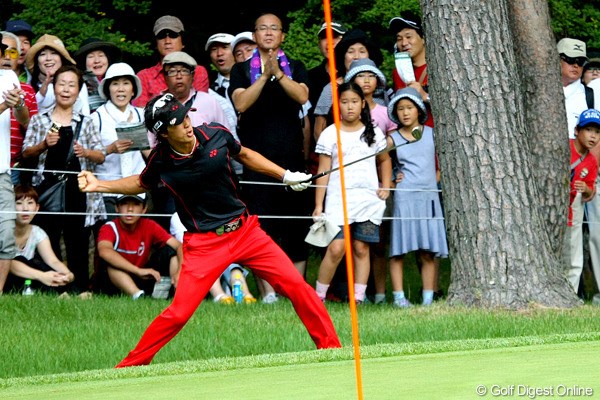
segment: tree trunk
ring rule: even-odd
[[[566,222],[568,186],[563,185],[569,158],[564,129],[555,129],[566,125],[560,80],[556,74],[537,71],[542,80],[531,78],[531,68],[521,65],[514,49],[522,40],[510,32],[508,3],[502,0],[421,0],[425,30],[430,90],[436,126],[436,143],[441,167],[444,201],[452,267],[452,275],[448,298],[449,304],[464,304],[469,306],[523,308],[535,303],[546,306],[569,307],[579,303],[566,278],[566,266],[563,260],[564,226]],[[528,56],[543,58],[537,65],[558,71],[556,52],[538,50]],[[546,24],[548,15],[547,11],[535,17],[545,21],[531,25],[538,29]],[[543,31],[539,46],[547,47],[549,32]],[[555,119],[560,122],[547,129],[543,124]],[[528,81],[522,85],[519,70]],[[527,47],[538,42],[527,39]],[[521,35],[530,35],[525,29]]]

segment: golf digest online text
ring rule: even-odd
[[[533,399],[547,397],[565,397],[569,398],[582,397],[590,397],[594,395],[594,389],[590,387],[584,387],[576,385],[568,385],[562,384],[551,386],[538,387],[519,384],[515,385],[507,385],[509,386],[495,385],[478,385],[475,390],[478,396],[505,397],[523,397]]]

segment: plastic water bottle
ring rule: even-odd
[[[31,281],[30,279],[26,279],[25,282],[24,288],[22,294],[22,295],[26,296],[30,296],[34,294],[34,291],[32,287],[31,286]]]
[[[243,299],[242,282],[241,277],[241,273],[237,272],[234,276],[233,290],[232,291],[234,299],[236,303],[242,303]]]

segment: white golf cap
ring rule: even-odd
[[[564,54],[569,57],[574,58],[582,57],[587,59],[586,48],[586,43],[580,40],[569,38],[562,38],[557,44],[557,49],[559,54]]]
[[[235,50],[236,45],[240,43],[245,41],[253,43],[256,43],[253,39],[252,32],[248,31],[238,33],[234,38],[232,42],[231,41],[231,46],[232,50]]]
[[[224,33],[218,33],[211,36],[210,36],[206,43],[205,47],[205,51],[209,51],[208,50],[211,45],[211,44],[216,43],[231,44],[234,39],[234,36],[230,34]]]

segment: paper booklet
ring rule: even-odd
[[[413,67],[411,58],[408,52],[396,52],[394,56],[395,56],[395,66],[401,80],[406,83],[412,82],[416,80]]]
[[[116,127],[116,132],[119,139],[132,140],[134,144],[126,151],[134,151],[141,150],[150,149],[150,146],[148,138],[148,132],[144,124],[145,123],[136,123],[132,124],[122,125]]]

